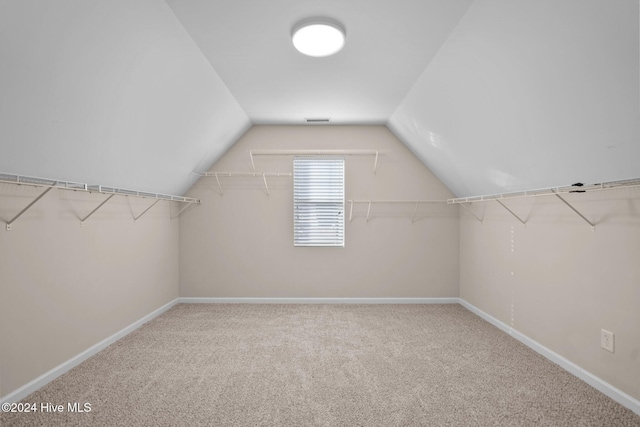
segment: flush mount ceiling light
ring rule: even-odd
[[[326,18],[315,18],[304,20],[295,25],[292,31],[292,39],[294,47],[300,52],[306,55],[314,57],[325,57],[335,54],[341,50],[345,43],[345,31],[342,25],[336,21]]]

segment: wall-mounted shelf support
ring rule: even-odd
[[[82,219],[81,220],[81,226],[83,226],[85,221],[90,217],[104,205],[114,196],[115,196],[115,194],[111,194],[84,218]]]
[[[187,203],[187,207],[193,204],[199,204],[200,200],[192,198],[180,196],[161,194],[122,189],[97,185],[90,186],[84,183],[80,183],[17,175],[0,173],[0,183],[4,183],[33,186],[38,187],[46,187],[47,189],[42,193],[18,214],[8,222],[6,229],[10,231],[12,223],[16,220],[52,189],[54,188],[77,191],[85,191],[101,193],[110,195],[101,204],[81,220],[81,226],[92,215],[114,196],[119,195],[155,199],[157,200],[143,212],[133,219],[137,220],[156,204],[159,200],[170,201],[183,203]]]
[[[495,200],[499,203],[523,224],[526,223],[500,201],[505,199],[544,196],[552,195],[556,197],[566,205],[591,227],[592,231],[595,231],[595,224],[579,211],[560,194],[581,193],[628,188],[636,188],[640,187],[640,178],[626,180],[614,181],[586,185],[579,183],[568,186],[540,189],[498,194],[467,197],[448,199],[446,203],[453,204],[461,204],[471,210],[466,204],[470,205],[476,202],[483,202]],[[476,216],[478,220],[482,221]]]
[[[335,149],[316,149],[318,150],[311,149],[307,150],[301,149],[303,150],[249,150],[251,165],[253,171],[256,170],[255,165],[254,156],[266,155],[285,156],[293,155],[308,156],[313,156],[317,155],[326,156],[339,156],[362,155],[371,155],[375,156],[373,172],[376,175],[380,150],[350,149],[341,150]]]
[[[5,183],[38,187],[45,187],[46,189],[14,217],[6,223],[6,230],[10,231],[13,223],[43,197],[53,188],[57,188],[78,191],[87,191],[87,184],[64,181],[53,180],[44,178],[31,177],[4,173],[0,173],[0,182]]]
[[[214,175],[216,179],[219,191],[221,196],[225,195],[224,194],[220,181],[220,180],[217,173],[214,174],[216,175]]]
[[[482,224],[483,224],[483,220],[474,213],[471,208],[471,203],[467,204],[463,203],[460,203],[460,205],[467,209],[470,213],[473,216]]]
[[[378,162],[379,156],[379,151],[377,150],[376,149],[375,154],[374,169],[373,174],[375,175],[377,171]]]
[[[171,219],[175,219],[179,217],[182,213],[184,211],[194,204],[198,204],[195,202],[188,202],[188,204],[181,208],[176,215],[171,218]]]
[[[595,232],[595,224],[590,221],[581,213],[566,200],[558,194],[553,194],[566,205],[573,211],[581,218],[591,226],[591,230]]]
[[[154,202],[141,213],[137,216],[134,216],[134,222],[138,220],[140,218],[152,208],[158,203],[162,200],[160,199],[158,199]]]
[[[266,178],[266,174],[264,172],[262,175],[264,183],[267,196],[270,196],[269,190]]]
[[[420,202],[416,202],[416,204],[413,213],[411,221],[413,224],[415,221],[415,217],[417,213],[419,206]]]
[[[520,222],[524,225],[526,225],[526,221],[523,220],[509,208],[502,202],[500,200],[496,199],[495,199],[497,203],[498,203],[505,209]]]
[[[28,210],[43,197],[51,190],[55,187],[51,186],[46,189],[40,194],[30,203],[24,208],[16,215],[10,220],[6,223],[6,230],[9,231],[11,230],[11,225],[22,215]]]

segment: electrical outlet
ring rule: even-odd
[[[614,353],[614,333],[603,329],[601,329],[601,347],[606,350],[611,352]]]

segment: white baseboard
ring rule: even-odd
[[[255,304],[458,304],[460,299],[456,297],[450,298],[294,298],[255,298],[251,297],[225,298],[218,298],[180,297],[178,303],[216,303],[220,304],[231,303],[236,304],[240,303]]]
[[[514,329],[508,325],[479,309],[461,298],[459,298],[459,303],[470,311],[482,318],[496,327],[511,335],[516,339],[535,351],[585,382],[612,399],[639,415],[640,415],[640,401],[627,394],[608,383],[546,347]]]
[[[5,396],[0,398],[0,404],[7,402],[11,403],[19,401],[70,370],[113,343],[122,338],[149,321],[163,313],[178,303],[178,299],[175,299],[135,322],[109,337],[103,340],[77,355],[40,376],[23,386]]]

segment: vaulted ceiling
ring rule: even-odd
[[[194,171],[207,169],[253,124],[303,124],[305,118],[330,118],[332,124],[386,124],[458,197],[564,185],[579,181],[589,183],[640,177],[640,129],[639,6],[637,0],[355,0],[197,0],[23,1],[0,0],[0,172],[45,177],[181,195],[197,180]],[[346,26],[347,46],[334,57],[308,58],[293,49],[289,33],[298,20],[319,16],[334,18]]]

